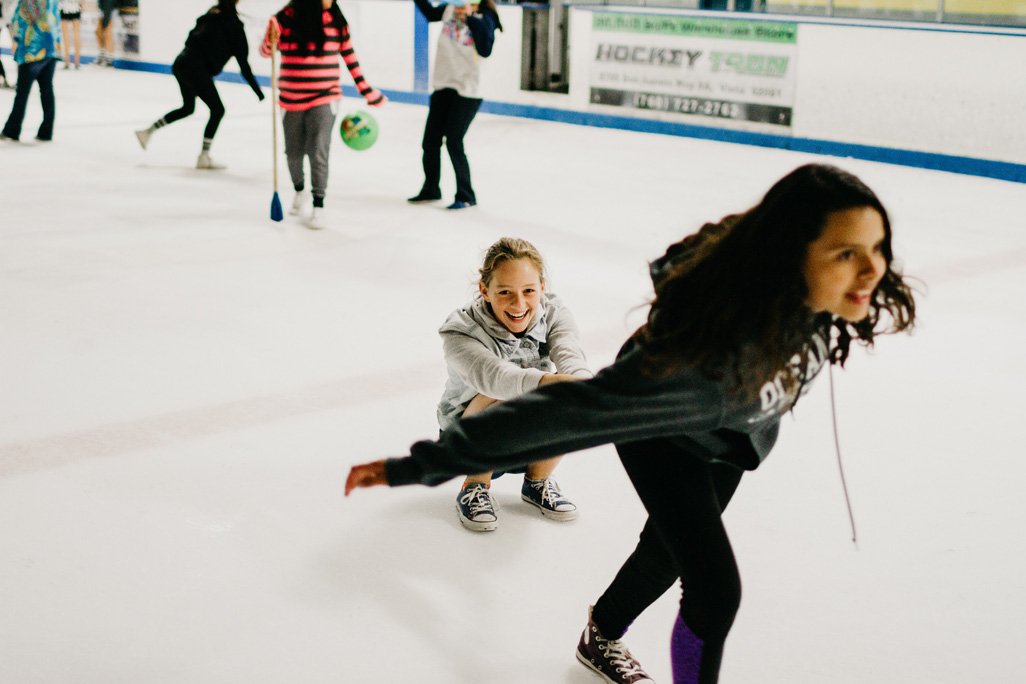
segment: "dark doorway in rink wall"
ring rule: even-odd
[[[568,36],[569,14],[567,5],[526,5],[522,5],[522,59],[521,90],[553,92],[565,94],[569,92],[569,63]]]

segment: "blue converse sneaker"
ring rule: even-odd
[[[497,518],[494,505],[490,495],[489,485],[481,482],[466,482],[462,488],[457,498],[456,507],[460,521],[467,529],[479,532],[492,531],[497,528]]]
[[[544,516],[560,521],[567,521],[576,519],[578,515],[577,507],[561,493],[557,482],[551,478],[539,480],[531,480],[525,476],[522,488],[522,499],[538,507],[540,511]]]
[[[456,200],[451,204],[446,207],[446,209],[451,210],[459,210],[468,208],[476,206],[476,201],[468,201]]]

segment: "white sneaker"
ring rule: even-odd
[[[312,212],[306,224],[309,229],[314,230],[319,230],[325,228],[324,215],[324,211],[323,207],[313,207]]]
[[[305,191],[298,191],[295,196],[289,212],[290,215],[295,216],[301,214],[304,208],[309,205],[311,198],[308,192],[304,190]]]
[[[135,134],[142,148],[146,151],[148,144],[148,142],[152,133],[150,129],[136,130]]]
[[[199,156],[196,167],[197,169],[216,170],[224,169],[227,167],[212,160],[208,152],[204,151]]]

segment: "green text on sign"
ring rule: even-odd
[[[641,33],[690,37],[714,38],[779,43],[796,43],[797,35],[797,24],[785,23],[687,17],[663,15],[601,13],[593,13],[593,30],[632,33]]]

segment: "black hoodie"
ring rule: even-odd
[[[183,54],[201,64],[208,75],[212,77],[220,74],[232,56],[236,59],[242,75],[256,93],[262,96],[260,87],[253,74],[248,61],[249,48],[242,21],[236,16],[229,16],[214,8],[198,18],[196,25],[187,37]]]

